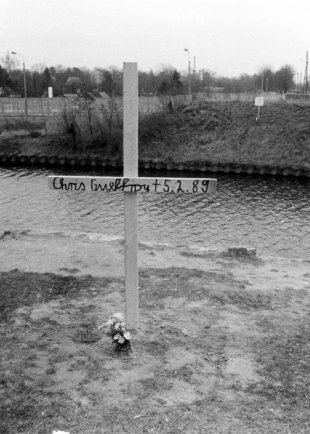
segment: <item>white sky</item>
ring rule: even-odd
[[[310,0],[108,0],[0,0],[0,59],[9,51],[16,51],[24,56],[27,68],[44,62],[46,66],[85,67],[92,69],[97,66],[106,67],[113,65],[121,69],[124,62],[138,62],[138,69],[146,71],[160,69],[162,64],[170,65],[180,70],[187,70],[188,56],[184,49],[188,47],[193,67],[195,55],[197,70],[204,68],[229,77],[245,73],[253,74],[266,65],[275,70],[286,64],[291,64],[297,72],[304,72],[306,52],[310,47]]]

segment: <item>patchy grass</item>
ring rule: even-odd
[[[90,282],[94,280],[91,276],[85,276],[82,278],[76,278],[72,276],[67,276],[55,275],[48,273],[41,275],[39,281],[36,273],[27,273],[25,280],[25,274],[16,269],[9,272],[0,274],[0,310],[1,320],[7,322],[10,318],[13,312],[17,309],[24,306],[30,306],[36,303],[47,303],[52,300],[60,297],[69,298],[79,296],[80,292],[88,286]],[[104,286],[106,286],[110,280],[106,279]]]
[[[296,432],[297,426],[304,426],[304,432],[310,432],[310,425],[308,412],[310,399],[310,316],[293,322],[288,319],[288,323],[284,324],[284,320],[277,322],[266,320],[263,326],[266,331],[266,337],[256,344],[257,361],[260,367],[259,371],[263,381],[251,384],[247,390],[257,395],[261,401],[268,401],[275,412],[280,410],[284,421],[286,420],[292,432]]]
[[[2,342],[0,375],[0,432],[42,434],[57,429],[79,434],[116,433],[266,433],[309,433],[308,415],[310,378],[309,316],[306,305],[308,292],[292,288],[286,291],[271,291],[266,293],[265,288],[253,288],[252,282],[236,276],[230,271],[207,271],[180,268],[156,269],[142,269],[140,276],[140,329],[138,335],[133,334],[132,353],[116,355],[112,350],[109,338],[98,333],[97,327],[111,314],[119,310],[124,298],[123,281],[119,279],[67,276],[51,274],[24,273],[17,270],[0,274],[0,287],[2,304],[0,333]]]

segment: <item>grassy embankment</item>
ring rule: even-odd
[[[164,111],[147,115],[141,115],[139,125],[139,158],[145,160],[158,160],[164,162],[188,162],[233,163],[253,165],[267,165],[300,169],[310,169],[310,106],[283,102],[266,104],[261,110],[260,119],[256,122],[257,110],[252,103],[235,101],[233,102],[206,102],[172,112]],[[29,123],[24,130],[17,130],[11,125],[3,128],[0,137],[0,153],[20,153],[28,155],[38,154],[72,156],[95,156],[101,158],[122,156],[122,128],[120,116],[105,119],[105,124],[97,122],[95,118],[84,118],[81,126],[81,118],[75,118],[75,144],[71,133],[68,133],[68,119],[58,119],[57,126],[55,121],[45,123],[41,136],[36,138],[33,131],[29,132]],[[37,126],[30,127],[37,132]]]

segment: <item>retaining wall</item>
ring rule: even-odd
[[[165,162],[158,160],[139,160],[139,168],[142,170],[148,170],[188,172],[215,173],[232,173],[254,175],[290,176],[310,178],[310,168],[295,169],[290,167],[281,167],[266,165],[229,164],[229,163],[218,164],[205,161],[206,162],[181,162],[177,163],[171,162]],[[15,154],[0,154],[0,166],[10,167],[15,166],[28,166],[52,168],[67,168],[90,169],[95,168],[99,169],[110,168],[122,169],[123,165],[122,158],[101,158],[97,156],[80,157],[76,156],[71,157],[59,155],[55,155],[49,156],[41,154],[26,155],[13,153]]]

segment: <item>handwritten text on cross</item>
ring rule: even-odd
[[[184,193],[195,193],[208,194],[216,192],[217,179],[201,178],[140,178],[112,177],[78,177],[63,176],[59,177],[49,177],[49,188],[62,191],[78,191],[107,192],[125,192],[158,193],[173,193],[177,194]]]

